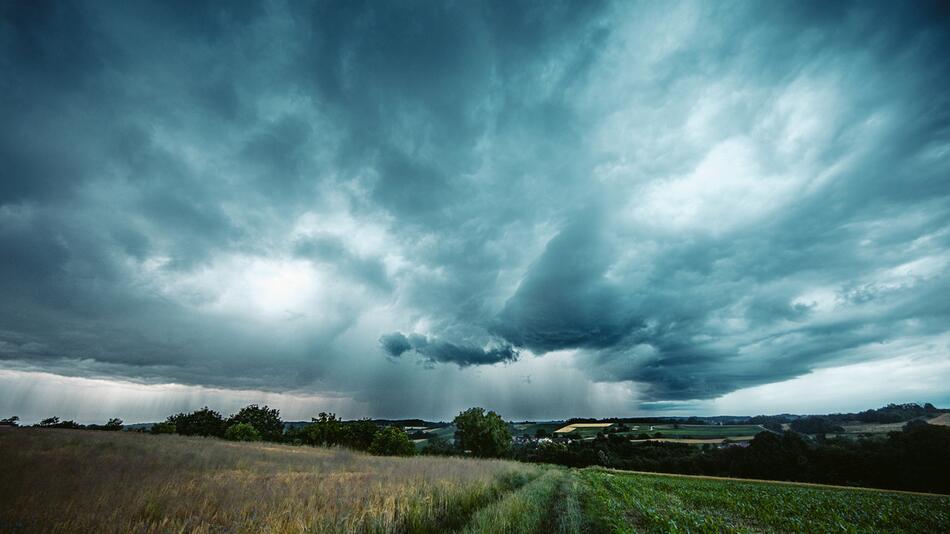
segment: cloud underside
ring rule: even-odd
[[[0,7],[0,285],[0,357],[7,365],[57,373],[224,387],[340,392],[373,406],[400,402],[378,394],[379,386],[414,390],[448,365],[458,369],[438,387],[448,391],[493,364],[511,370],[551,355],[589,382],[634,384],[640,401],[707,399],[833,367],[906,353],[933,358],[948,354],[945,336],[950,315],[950,113],[947,10],[940,3],[719,6],[701,3],[647,4],[584,2],[467,2],[449,6],[338,2],[274,2],[247,4],[197,3],[184,14],[171,5],[12,2]],[[532,377],[540,399],[564,390]]]

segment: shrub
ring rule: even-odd
[[[259,434],[261,439],[269,441],[280,441],[284,433],[284,423],[280,418],[278,409],[269,409],[266,405],[262,407],[255,404],[251,404],[230,417],[227,422],[228,427],[239,423],[250,424]]]
[[[59,417],[54,416],[42,420],[37,426],[47,428],[72,429],[81,429],[85,427],[71,420],[61,421]]]
[[[376,423],[369,419],[362,419],[345,424],[343,435],[343,444],[351,448],[364,451],[368,450],[380,428]]]
[[[154,423],[150,429],[150,433],[155,434],[175,434],[177,431],[175,423],[167,422]]]
[[[224,420],[220,413],[205,407],[189,414],[181,413],[169,417],[166,422],[174,425],[178,434],[185,435],[190,435],[222,437],[226,428]]]
[[[289,437],[299,439],[305,444],[317,446],[331,446],[343,444],[346,438],[346,430],[343,421],[333,413],[320,412],[319,418],[313,418],[311,423],[290,433]]]
[[[8,426],[15,427],[19,426],[18,421],[19,423],[19,416],[13,416],[5,419],[0,420],[0,426]]]
[[[228,427],[224,434],[225,439],[233,441],[260,441],[262,438],[260,434],[255,427],[247,423],[237,423]]]
[[[376,455],[395,456],[411,456],[415,454],[415,447],[403,430],[397,427],[383,427],[377,432],[369,448],[369,452]]]
[[[99,430],[110,431],[120,431],[123,429],[124,423],[121,419],[117,418],[113,418],[108,420],[106,424],[98,428]]]

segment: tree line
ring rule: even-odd
[[[477,407],[460,412],[453,421],[456,428],[451,441],[429,432],[418,434],[427,440],[421,454],[503,458],[576,467],[601,466],[617,469],[780,480],[950,493],[950,427],[931,425],[919,419],[908,422],[901,431],[890,432],[885,438],[825,438],[824,433],[836,430],[837,418],[813,416],[792,418],[789,428],[758,433],[746,446],[699,446],[673,443],[635,442],[619,431],[625,429],[623,424],[590,440],[549,439],[512,441],[511,426],[499,414]],[[207,407],[188,413],[178,413],[146,430],[150,433],[213,437],[238,441],[269,441],[304,446],[336,446],[382,455],[410,456],[416,453],[416,447],[403,428],[394,424],[378,424],[369,418],[346,422],[332,413],[321,413],[307,424],[296,426],[284,424],[277,409],[253,404],[226,418]],[[51,416],[34,426],[48,428],[122,430],[122,421],[114,418],[104,425],[85,425]],[[880,411],[863,412],[867,416],[889,418],[898,409],[908,417],[921,411],[908,405],[891,405]],[[0,420],[0,425],[17,426],[18,417]],[[768,428],[778,421],[760,421]]]
[[[60,418],[54,416],[42,420],[38,423],[31,426],[41,428],[78,429],[110,431],[121,431],[124,427],[123,420],[116,418],[109,419],[104,425],[93,424],[87,425],[80,424],[72,420],[60,420]],[[18,416],[13,416],[5,419],[0,419],[0,426],[14,427],[18,427],[20,420]]]
[[[595,439],[584,441],[528,443],[515,449],[513,457],[522,461],[559,464],[574,467],[600,466],[629,470],[806,482],[944,493],[950,493],[950,427],[929,424],[916,420],[907,423],[901,431],[890,432],[885,438],[840,438],[816,440],[790,430],[782,432],[760,432],[746,447],[705,445],[701,447],[687,444],[655,442],[635,443],[627,437],[602,432]]]
[[[238,441],[265,441],[309,446],[344,447],[377,455],[408,456],[416,454],[416,446],[402,427],[392,425],[380,425],[369,419],[344,421],[332,413],[321,413],[308,424],[300,426],[288,426],[281,418],[278,409],[252,404],[227,417],[207,406],[191,412],[171,415],[166,420],[152,425],[147,431],[152,434],[172,434],[210,437]],[[462,412],[453,420],[456,430],[451,442],[443,438],[426,435],[428,445],[420,452],[432,455],[469,455],[479,457],[509,457],[511,450],[511,434],[507,424],[497,413],[476,407]],[[62,421],[56,416],[42,421],[33,427],[67,429],[122,430],[124,425],[120,419],[112,419],[105,425],[82,425],[73,421]],[[18,426],[19,417],[0,420],[0,426]]]

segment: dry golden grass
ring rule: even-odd
[[[426,457],[407,458],[375,457],[346,450],[228,442],[212,439],[130,433],[39,429],[18,429],[0,431],[0,531],[109,532],[266,532],[427,532],[461,528],[477,510],[537,477],[541,469],[513,462]]]
[[[941,415],[934,418],[928,420],[927,423],[930,424],[935,425],[950,426],[950,413],[946,413]]]

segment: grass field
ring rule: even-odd
[[[579,473],[579,500],[592,532],[925,532],[947,532],[950,527],[950,497],[777,483],[617,472],[598,470],[584,470]]]
[[[401,458],[376,457],[343,450],[264,444],[233,443],[215,439],[148,435],[133,433],[34,429],[0,430],[0,531],[107,532],[427,532],[462,528],[476,511],[542,475],[543,468],[511,462],[427,457]]]
[[[940,532],[950,531],[950,497],[793,484],[634,473],[596,469],[575,470],[502,461],[428,457],[381,458],[343,450],[263,444],[232,443],[218,440],[115,432],[21,429],[0,432],[0,532],[244,532],[287,533],[310,532],[488,532],[492,533],[571,532]]]

